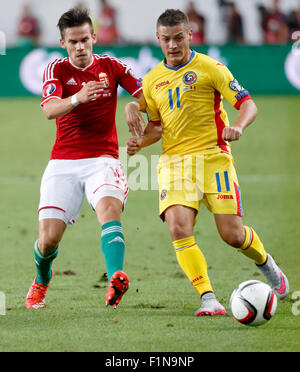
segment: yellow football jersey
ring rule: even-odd
[[[230,144],[222,139],[222,132],[224,127],[229,125],[227,114],[223,107],[222,101],[223,95],[228,102],[237,109],[243,101],[251,98],[247,90],[240,86],[227,67],[215,60],[205,55],[193,51],[187,63],[176,67],[171,67],[163,60],[143,78],[143,90],[147,105],[149,120],[156,122],[161,122],[162,130],[162,155],[168,155],[209,154],[223,151],[230,152]]]

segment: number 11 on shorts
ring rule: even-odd
[[[226,192],[228,192],[230,191],[230,187],[228,173],[229,172],[225,171],[223,172],[224,176],[225,184],[226,188]],[[214,175],[216,175],[216,179],[217,187],[218,192],[222,192],[220,177],[220,173],[218,172]]]

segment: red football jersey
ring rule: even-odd
[[[102,155],[110,155],[118,159],[118,144],[115,117],[117,102],[117,89],[119,84],[134,97],[142,90],[141,80],[134,77],[131,69],[118,59],[107,55],[98,55],[94,54],[90,65],[84,68],[78,68],[72,64],[69,57],[62,59],[57,59],[48,65],[45,70],[43,80],[43,97],[41,107],[50,100],[56,98],[66,98],[75,94],[89,81],[99,81],[99,79],[105,81],[106,87],[100,97],[94,101],[85,104],[81,104],[76,107],[69,113],[61,117],[56,119],[57,130],[56,135],[56,141],[51,153],[51,159],[77,159],[98,157]]]

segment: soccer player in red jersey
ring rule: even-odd
[[[44,73],[42,107],[47,119],[56,119],[57,133],[50,160],[42,177],[39,210],[39,235],[34,247],[34,256],[36,264],[37,274],[29,290],[26,300],[26,307],[37,309],[45,306],[45,295],[52,277],[52,263],[58,252],[58,246],[68,225],[72,225],[77,219],[84,195],[95,212],[102,228],[101,245],[106,264],[109,284],[105,303],[116,308],[129,285],[129,279],[123,268],[125,246],[120,217],[128,195],[128,184],[118,157],[118,144],[115,117],[117,101],[117,89],[119,84],[138,100],[142,98],[142,89],[140,81],[134,77],[131,69],[118,59],[104,55],[93,54],[93,49],[96,39],[91,20],[86,9],[73,8],[61,16],[58,25],[61,35],[60,45],[68,51],[68,58],[56,59],[47,66]],[[130,131],[141,133],[143,128],[138,123],[129,127]]]

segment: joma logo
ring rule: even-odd
[[[169,84],[169,81],[164,81],[160,83],[155,86],[156,90],[157,89],[161,87]]]
[[[225,195],[219,194],[218,196],[217,194],[217,199],[234,199],[232,195]]]

